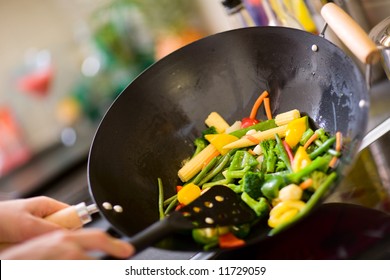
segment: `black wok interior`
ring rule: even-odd
[[[343,151],[343,162],[337,167],[340,175],[346,171],[364,134],[368,115],[368,98],[367,87],[359,69],[345,53],[324,38],[298,30],[279,27],[255,27],[230,31],[207,37],[178,50],[157,62],[129,84],[108,110],[97,131],[90,151],[88,171],[90,191],[102,214],[119,233],[130,236],[158,220],[158,189],[157,178],[162,178],[166,197],[173,195],[178,182],[177,173],[183,160],[189,157],[193,151],[192,141],[205,129],[204,120],[210,112],[217,111],[230,123],[249,115],[253,102],[265,88],[270,92],[273,115],[296,108],[310,116],[315,123],[332,133],[342,131],[346,147]],[[174,250],[193,250],[195,246],[187,233],[179,233],[160,242],[157,246]],[[267,233],[260,228],[247,238],[251,242],[263,239]],[[123,206],[123,212],[119,213],[102,207],[104,202]],[[265,120],[265,113],[260,109],[258,117]],[[318,51],[312,51],[312,44],[318,45]]]

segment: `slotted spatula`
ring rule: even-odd
[[[253,210],[244,203],[234,191],[225,186],[218,185],[212,187],[191,203],[177,211],[172,212],[164,218],[151,225],[127,240],[133,245],[138,252],[154,244],[175,231],[189,229],[221,226],[236,225],[247,223],[255,219],[256,215]],[[91,214],[98,211],[96,205],[86,206],[84,202],[74,207],[69,207],[59,211],[45,218],[68,229],[76,229],[81,227],[92,219]]]
[[[235,192],[226,186],[219,185],[212,187],[198,198],[178,211],[174,211],[164,218],[156,222],[132,237],[129,241],[136,249],[136,251],[140,251],[160,240],[171,233],[178,230],[187,229],[234,225],[238,225],[250,222],[256,218],[256,214],[241,200]]]

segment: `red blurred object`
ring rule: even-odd
[[[24,142],[22,136],[21,130],[13,116],[10,109],[6,107],[0,107],[0,176],[3,175],[13,169],[26,162],[30,158],[31,154],[30,150]]]
[[[241,124],[241,128],[245,128],[256,124],[257,123],[259,123],[259,121],[255,119],[252,119],[248,117],[244,118],[243,118],[241,122],[242,122]]]
[[[48,94],[53,77],[53,72],[54,72],[52,67],[48,67],[44,69],[39,69],[22,77],[18,79],[17,85],[18,89],[24,92],[31,94],[35,96],[42,97],[46,96]]]

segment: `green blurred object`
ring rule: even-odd
[[[108,5],[103,7],[95,12],[91,18],[91,23],[93,35],[93,40],[103,56],[104,64],[107,68],[126,67],[130,66],[137,72],[141,71],[152,63],[154,50],[153,45],[153,36],[150,30],[147,28],[145,18],[137,6],[122,0],[120,1],[114,1]]]
[[[148,26],[156,33],[163,31],[170,30],[168,31],[179,33],[190,25],[198,25],[196,12],[197,8],[195,1],[171,0],[120,0],[122,2],[131,3],[136,5],[148,20],[147,21]]]
[[[127,85],[149,66],[155,62],[158,45],[156,42],[161,34],[183,32],[189,25],[195,11],[193,1],[165,0],[160,1],[140,0],[114,0],[94,11],[90,18],[89,23],[91,31],[91,44],[97,52],[93,55],[99,59],[99,70],[92,76],[82,76],[71,94],[75,97],[87,118],[93,121],[99,121],[114,99],[124,90]]]

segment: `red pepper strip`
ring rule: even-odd
[[[261,141],[249,134],[245,136],[246,138],[255,144],[259,144],[260,142]]]
[[[177,186],[176,187],[176,192],[178,192],[184,187],[179,185]]]
[[[175,211],[177,211],[184,207],[186,205],[182,204],[178,204],[175,209]]]
[[[291,148],[286,141],[282,141],[284,147],[286,151],[290,161],[290,165],[292,163],[294,158],[293,153]]]
[[[217,238],[219,238],[219,244],[220,248],[230,248],[237,247],[245,245],[245,241],[236,237],[235,235],[229,232],[228,233],[221,235]]]

